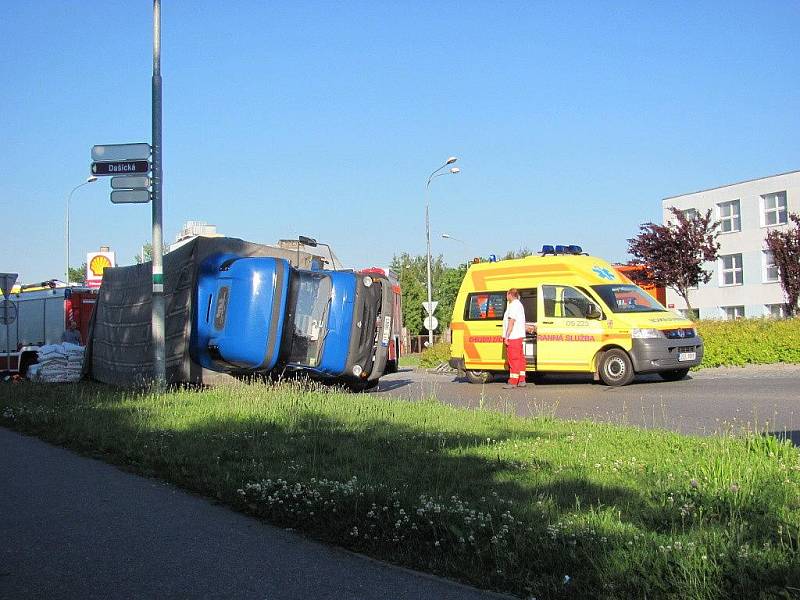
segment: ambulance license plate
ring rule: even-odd
[[[696,352],[683,352],[678,354],[678,361],[681,362],[695,360],[696,358]]]
[[[386,315],[384,319],[384,323],[383,328],[381,344],[385,347],[388,347],[391,330],[391,316]]]

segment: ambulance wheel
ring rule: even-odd
[[[398,361],[396,360],[388,360],[385,368],[384,373],[389,374],[398,372]]]
[[[465,370],[465,376],[468,382],[475,384],[484,384],[489,382],[491,378],[491,373],[487,371],[469,370]]]
[[[605,352],[600,360],[599,369],[599,375],[601,379],[606,385],[615,387],[629,384],[633,379],[635,375],[631,361],[626,352],[620,349],[612,349]]]
[[[688,374],[690,369],[685,368],[683,369],[679,369],[659,372],[659,376],[666,381],[678,381],[684,379]]]

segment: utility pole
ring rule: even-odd
[[[160,60],[161,56],[161,0],[153,0],[153,63],[152,86],[152,316],[151,321],[153,350],[154,384],[159,389],[164,389],[166,385],[165,340],[165,312],[163,290],[163,239],[162,216],[162,188],[163,184],[162,165],[162,84]]]

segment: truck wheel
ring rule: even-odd
[[[384,370],[384,373],[389,374],[398,372],[398,361],[396,360],[391,360],[387,361],[386,366]]]
[[[685,368],[683,369],[679,369],[659,372],[659,376],[666,381],[676,381],[684,379],[688,375],[690,368]]]
[[[491,378],[491,373],[487,371],[470,370],[466,370],[465,375],[468,382],[475,384],[484,384],[489,382]]]
[[[635,375],[631,361],[626,352],[620,349],[612,349],[605,352],[602,356],[599,366],[599,375],[601,379],[606,385],[615,387],[629,384],[633,379]]]

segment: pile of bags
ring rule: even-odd
[[[76,382],[80,380],[83,365],[85,348],[79,345],[66,342],[58,344],[50,344],[41,347],[38,352],[38,363],[28,367],[27,375],[30,380],[47,383]]]

